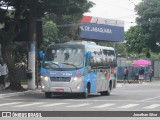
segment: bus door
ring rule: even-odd
[[[86,87],[89,82],[90,86],[90,93],[95,93],[96,91],[96,84],[97,76],[97,72],[92,69],[91,66],[90,61],[88,57],[86,57],[85,68],[84,77],[85,75],[85,85]]]

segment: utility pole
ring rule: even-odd
[[[36,66],[36,38],[37,34],[36,29],[37,11],[36,4],[35,6],[34,1],[32,1],[30,5],[30,14],[29,29],[29,44],[28,59],[28,70],[30,70],[32,75],[33,76],[29,79],[28,80],[28,89],[32,89],[31,90],[36,88],[35,82],[36,78],[36,68],[35,70]]]

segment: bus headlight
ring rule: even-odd
[[[82,76],[80,77],[73,77],[71,78],[71,82],[82,81],[84,81],[84,77]]]
[[[49,79],[49,77],[45,76],[40,76],[41,80],[43,80],[48,81]]]

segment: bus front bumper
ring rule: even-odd
[[[49,86],[51,85],[47,86],[42,83],[41,90],[42,88],[42,92],[52,92],[57,93],[55,92],[59,93],[63,92],[62,93],[64,92],[65,93],[79,93],[83,92],[83,88],[80,83],[79,85],[75,87],[65,86],[66,87],[62,86],[57,87],[53,86]]]

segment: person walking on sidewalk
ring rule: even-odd
[[[124,85],[126,81],[127,80],[130,85],[130,83],[128,79],[129,69],[126,67],[125,66],[124,73]]]
[[[2,66],[1,64],[1,60],[0,63],[0,86],[1,88],[0,89],[2,89],[2,83],[3,85],[2,78],[1,72],[2,74],[1,70]]]
[[[149,69],[149,78],[150,82],[152,82],[153,72],[153,70],[151,66]]]
[[[139,71],[139,83],[143,83],[144,77],[144,69],[141,67]]]
[[[1,66],[1,80],[2,88],[5,88],[5,81],[6,83],[5,79],[8,73],[8,69],[7,66],[4,61],[2,61]]]

